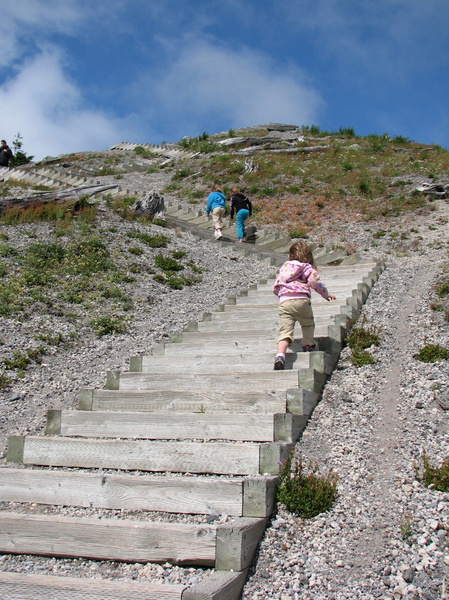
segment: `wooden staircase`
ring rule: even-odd
[[[344,338],[382,270],[384,265],[360,262],[356,255],[347,257],[342,250],[313,249],[325,282],[339,300],[329,303],[314,295],[313,301],[318,349],[314,353],[301,353],[301,340],[297,338],[287,353],[285,371],[272,370],[277,330],[277,309],[271,281],[261,282],[193,324],[155,348],[151,356],[131,356],[128,372],[107,372],[105,388],[80,390],[77,410],[48,410],[46,436],[14,436],[9,439],[6,465],[0,465],[0,553],[117,561],[202,567],[202,580],[194,585],[149,583],[0,572],[0,599],[5,600],[153,599],[172,600],[236,600],[240,595],[253,557],[274,506],[279,470],[300,436],[339,357]],[[93,185],[97,182],[56,166],[9,170],[6,177],[60,187]],[[247,244],[236,244],[237,251],[267,260],[273,265],[281,264],[292,240],[275,233],[258,231]],[[167,220],[210,238],[212,224],[202,212],[166,201]],[[225,240],[235,240],[235,228],[229,224],[224,233]],[[119,188],[107,194],[131,194]],[[153,147],[155,153],[169,152],[166,148]],[[67,506],[77,515],[67,516]],[[177,159],[174,150],[166,159]],[[133,150],[124,143],[117,148]]]
[[[0,598],[65,598],[127,598],[200,600],[208,598],[232,600],[239,597],[258,544],[273,509],[280,465],[286,459],[303,431],[339,355],[345,335],[382,270],[382,265],[360,263],[341,267],[322,267],[323,279],[339,300],[330,304],[313,296],[318,352],[302,353],[300,338],[290,347],[285,371],[272,370],[277,328],[276,297],[271,293],[272,281],[265,281],[222,306],[165,343],[158,344],[151,356],[131,356],[129,372],[107,372],[105,389],[81,389],[76,411],[48,410],[46,436],[14,436],[9,439],[6,464],[0,467],[2,509],[0,513],[0,552],[146,563],[151,562],[204,567],[203,581],[192,586],[117,582],[0,572]],[[81,516],[65,516],[59,507],[78,507]],[[112,511],[112,516],[91,516],[92,509]],[[163,514],[179,515],[176,520],[164,521]],[[32,515],[25,507],[38,505]],[[188,515],[203,515],[194,520]]]

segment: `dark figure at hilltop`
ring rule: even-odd
[[[7,144],[5,140],[1,140],[0,147],[0,166],[3,167],[7,167],[9,166],[9,162],[13,156],[13,154],[11,150]]]

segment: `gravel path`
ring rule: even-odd
[[[369,247],[370,234],[364,226],[345,226],[346,243],[355,244],[365,256],[384,258],[388,265],[363,308],[367,323],[381,330],[381,346],[371,349],[377,362],[360,368],[352,366],[346,348],[297,448],[304,457],[316,459],[324,471],[331,468],[339,475],[339,498],[332,510],[307,521],[295,517],[279,506],[265,535],[242,596],[243,600],[268,598],[330,600],[386,598],[443,599],[445,582],[449,577],[449,494],[426,489],[416,480],[414,468],[424,450],[437,466],[448,456],[449,412],[442,409],[436,400],[449,397],[449,361],[423,364],[412,357],[427,342],[449,347],[449,326],[442,313],[430,310],[433,284],[449,265],[447,250],[449,205],[442,200],[434,203],[436,210],[426,216],[405,217],[395,222],[394,231],[417,231],[417,237],[395,249],[387,239],[380,240],[377,248]],[[42,433],[46,408],[74,408],[80,387],[103,387],[106,369],[126,369],[130,355],[151,350],[155,343],[178,331],[227,298],[239,294],[248,284],[273,274],[273,268],[252,259],[239,257],[230,249],[177,232],[170,232],[177,248],[194,252],[197,263],[207,269],[203,283],[155,300],[149,323],[147,311],[138,312],[131,331],[127,335],[97,338],[85,330],[75,346],[56,351],[0,397],[0,441],[3,452],[8,435]],[[202,571],[161,565],[142,565],[7,555],[0,556],[0,569],[79,576],[196,583]],[[0,334],[3,344],[2,353],[26,345],[37,324],[2,320]],[[147,288],[139,291],[142,296],[154,294],[150,281]],[[336,243],[343,232],[334,228],[333,235]],[[328,231],[322,235],[333,241]]]
[[[280,506],[262,543],[257,563],[244,590],[243,599],[265,598],[331,600],[389,598],[426,599],[445,598],[445,581],[449,579],[449,494],[427,489],[416,480],[414,465],[420,464],[423,450],[438,467],[449,454],[449,413],[441,409],[436,399],[449,397],[449,361],[426,364],[413,359],[413,355],[428,342],[449,347],[449,326],[441,314],[431,310],[432,287],[449,263],[441,249],[429,248],[418,255],[388,260],[388,267],[374,288],[363,310],[367,323],[381,330],[381,345],[371,349],[376,359],[374,364],[358,368],[350,365],[349,348],[345,350],[303,437],[296,448],[304,458],[317,460],[324,472],[331,468],[339,475],[339,497],[333,509],[308,521],[296,518]],[[447,205],[440,207],[447,215]]]

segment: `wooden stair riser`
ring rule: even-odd
[[[152,440],[165,439],[169,440],[186,439],[247,441],[280,441],[295,442],[306,424],[299,416],[284,413],[276,414],[249,415],[241,414],[237,420],[235,414],[200,413],[176,415],[172,413],[159,414],[134,412],[120,413],[83,411],[73,411],[50,410],[47,414],[46,434],[64,436],[143,439]]]
[[[241,518],[218,526],[203,524],[198,525],[163,523],[151,523],[128,520],[60,517],[53,515],[29,515],[5,512],[0,514],[0,552],[28,554],[133,562],[149,562],[185,565],[202,565],[223,570],[241,571],[249,566],[258,542],[266,525],[266,519]]]
[[[145,355],[132,357],[130,361],[130,372],[170,372],[184,370],[191,372],[195,370],[200,371],[210,367],[210,354],[195,354],[191,352],[185,355],[178,354],[171,359],[167,356],[162,357]],[[249,370],[253,371],[270,371],[273,367],[273,352],[258,353],[233,351],[234,353],[223,353],[215,358],[213,367],[215,372],[220,371],[229,371],[230,366],[235,371]],[[332,357],[322,352],[317,351],[312,353],[298,353],[288,352],[286,356],[286,368],[300,369],[312,367],[329,375],[332,371],[333,363]]]
[[[185,585],[150,584],[130,581],[110,581],[103,579],[76,579],[72,577],[40,575],[22,573],[0,572],[0,588],[3,600],[106,600],[145,600],[186,600],[186,591],[191,592]],[[191,596],[192,600],[199,600],[199,596]],[[196,589],[192,593],[197,594]]]
[[[161,442],[135,440],[109,440],[38,437],[13,436],[8,439],[7,461],[31,465],[88,468],[101,468],[135,470],[151,472],[167,472],[232,475],[257,475],[261,474],[278,475],[281,461],[285,459],[293,444],[281,442],[254,444],[230,443]]]
[[[137,411],[191,413],[200,414],[205,411],[219,413],[223,412],[246,413],[267,413],[286,412],[286,399],[285,390],[260,392],[251,391],[247,392],[231,392],[227,395],[221,391],[213,392],[207,390],[203,392],[189,391],[184,392],[159,390],[99,390],[85,389],[80,391],[78,403],[78,410]]]
[[[188,514],[222,514],[260,518],[268,517],[273,509],[278,478],[274,477],[216,478],[212,479],[205,477],[174,477],[146,475],[115,475],[77,472],[53,471],[37,469],[13,469],[3,467],[0,471],[2,483],[1,500],[5,502],[25,502],[46,505],[88,507],[121,510],[138,510]]]
[[[250,391],[255,389],[266,390],[281,390],[298,385],[299,375],[297,370],[276,371],[272,370],[268,372],[252,373],[236,373],[232,372],[224,373],[172,373],[170,377],[170,387],[177,390],[209,390],[233,392],[231,390],[244,391]],[[152,373],[108,372],[106,386],[109,389],[134,390],[164,390],[167,386],[167,373]]]

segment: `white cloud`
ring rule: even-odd
[[[186,47],[169,68],[167,73],[158,81],[147,82],[148,94],[146,101],[159,105],[166,115],[176,115],[187,131],[194,123],[203,124],[210,118],[227,123],[229,127],[272,122],[288,122],[300,125],[315,122],[324,107],[323,101],[311,84],[297,67],[286,65],[281,66],[265,55],[245,48],[236,50],[203,42]],[[142,82],[139,82],[139,93],[142,93]]]
[[[49,33],[71,33],[82,20],[88,18],[88,7],[72,2],[61,2],[57,0],[14,0],[14,2],[3,2],[0,11],[0,34],[2,41],[2,51],[0,55],[0,67],[10,66],[13,62],[21,57],[32,47],[39,43]]]
[[[23,138],[25,152],[34,155],[36,160],[48,155],[54,156],[66,152],[105,148],[120,140],[121,136],[119,123],[101,112],[84,108],[82,96],[76,86],[64,73],[61,56],[54,48],[47,48],[24,64],[14,77],[4,84],[0,90],[0,104],[8,114],[8,121],[3,125],[2,136],[11,142],[15,134],[20,131]]]

